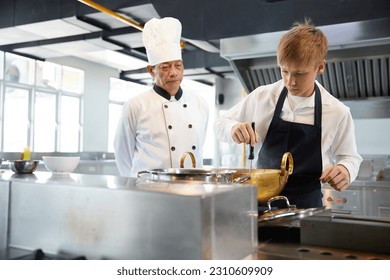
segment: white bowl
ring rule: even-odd
[[[58,173],[60,174],[69,173],[73,172],[79,163],[80,159],[80,157],[60,156],[43,156],[42,158],[47,169],[53,173]]]

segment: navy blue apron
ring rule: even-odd
[[[282,157],[285,152],[291,152],[294,163],[294,169],[287,182],[281,194],[285,196],[289,199],[290,204],[295,205],[299,208],[322,207],[322,196],[320,178],[322,171],[321,131],[322,104],[320,91],[317,85],[315,85],[315,96],[314,125],[283,121],[280,116],[284,102],[288,93],[287,88],[283,89],[278,100],[273,117],[263,144],[258,157],[257,167],[264,169],[280,169],[281,161]],[[276,203],[276,206],[284,208],[280,204]]]

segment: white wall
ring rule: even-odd
[[[83,112],[84,116],[83,144],[82,151],[85,152],[103,152],[107,151],[108,143],[108,119],[109,115],[108,106],[110,84],[109,79],[111,77],[119,77],[119,70],[103,66],[99,64],[72,57],[67,57],[65,58],[60,58],[50,59],[50,62],[77,68],[85,71],[85,92]]]
[[[355,119],[354,122],[355,122],[356,138],[357,142],[358,152],[363,155],[378,155],[383,154],[390,155],[390,119]]]

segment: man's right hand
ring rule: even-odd
[[[253,147],[259,140],[259,135],[252,129],[251,124],[252,123],[246,122],[242,123],[239,123],[232,127],[232,137],[234,141],[238,144],[244,143],[247,144],[251,144]]]

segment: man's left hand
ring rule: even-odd
[[[348,171],[347,168],[342,165],[335,165],[337,166],[330,167],[325,170],[322,174],[320,178],[321,182],[323,183],[327,183],[333,188],[338,191],[342,191],[346,189],[349,185],[350,183],[350,176]]]

